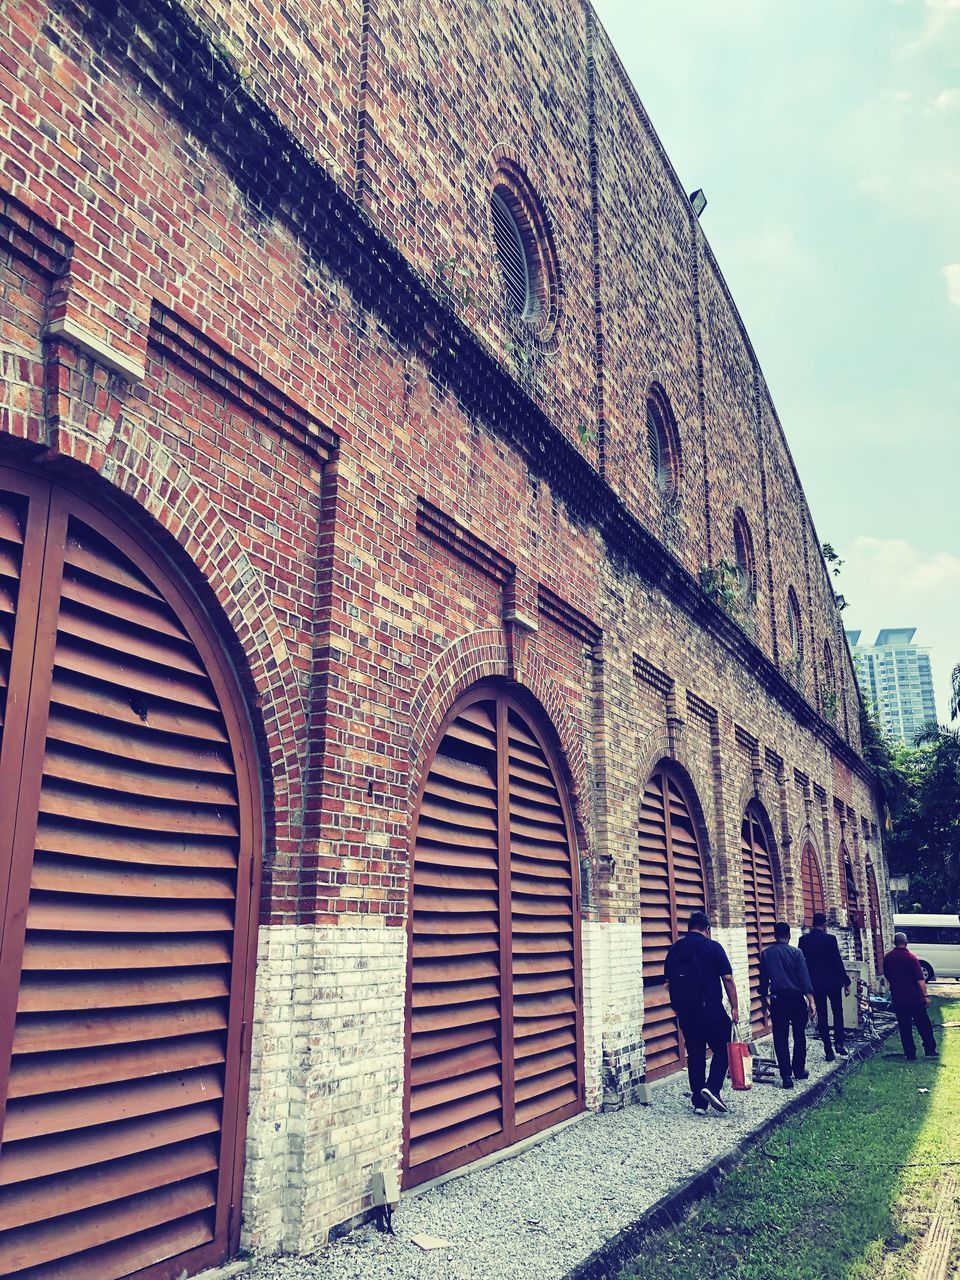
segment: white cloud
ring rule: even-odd
[[[960,263],[954,263],[943,266],[943,273],[947,286],[947,292],[949,300],[953,305],[960,307]]]
[[[960,110],[960,89],[956,88],[946,88],[941,90],[934,100],[933,106],[935,111],[940,113],[947,114],[956,110]]]
[[[924,554],[906,540],[859,535],[841,553],[845,561],[839,586],[851,604],[844,618],[845,626],[863,629],[863,640],[869,643],[882,627],[917,626],[916,644],[930,646],[938,708],[941,719],[946,719],[949,694],[949,672],[960,657],[960,556],[944,549]]]

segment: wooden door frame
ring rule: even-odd
[[[543,752],[553,775],[566,827],[571,872],[577,1072],[577,1100],[553,1112],[550,1127],[585,1109],[586,1092],[579,855],[568,774],[561,755],[550,739],[557,737],[548,715],[533,696],[521,686],[493,678],[480,681],[457,697],[443,716],[425,751],[415,796],[408,840],[406,992],[404,1018],[404,1065],[401,1164],[401,1183],[405,1189],[509,1147],[546,1127],[539,1117],[516,1126],[513,1090],[507,1096],[507,1057],[503,1028],[506,1021],[513,1025],[513,988],[505,983],[503,961],[505,949],[510,955],[509,970],[512,976],[512,933],[503,924],[512,914],[509,844],[509,803],[501,803],[509,795],[508,780],[509,757],[506,736],[508,710],[517,710]],[[413,893],[415,881],[415,852],[423,800],[433,762],[447,732],[462,711],[479,701],[495,702],[500,950],[500,1000],[501,1102],[502,1128],[498,1133],[428,1162],[426,1176],[408,1182],[410,1148],[412,1049],[413,929]],[[511,1038],[509,1077],[512,1087],[514,1069]],[[510,1003],[508,1019],[504,1018],[504,1004]],[[504,876],[504,849],[506,848],[506,872]]]
[[[670,916],[671,932],[677,941],[680,935],[680,930],[675,879],[669,787],[671,781],[677,787],[690,819],[700,865],[705,910],[709,916],[710,904],[710,886],[707,866],[701,839],[698,805],[691,804],[691,796],[696,797],[696,790],[683,769],[668,757],[660,759],[649,773],[641,792],[638,822],[643,810],[643,800],[652,781],[659,774],[662,780],[661,788],[664,807],[664,831],[667,860],[668,907]],[[676,1014],[673,1014],[677,1027],[678,1058],[674,1061],[651,1070],[645,1070],[645,1079],[651,1082],[683,1069],[687,1061],[685,1044]],[[641,910],[641,938],[643,922]]]
[[[757,828],[762,837],[762,846],[770,866],[774,900],[774,919],[778,919],[780,903],[782,899],[782,887],[779,883],[779,861],[772,846],[772,828],[765,810],[759,801],[751,800],[745,808],[741,822],[741,859],[743,855],[742,827],[746,822],[751,833],[749,845],[752,868],[753,900],[755,918],[757,922],[758,958],[764,950],[755,864],[757,846],[753,838],[753,827]],[[771,1026],[770,1019],[766,1016],[759,1025],[759,1034],[764,1035],[770,1032]],[[752,996],[749,986],[749,943],[748,939],[748,1018],[753,1026],[749,1013],[749,1006]],[[743,921],[746,926],[746,913]]]
[[[60,526],[65,537],[69,516],[74,516],[106,539],[147,576],[184,627],[199,655],[219,703],[234,758],[240,825],[224,1083],[214,1240],[197,1248],[131,1274],[129,1280],[171,1280],[185,1271],[199,1271],[229,1257],[239,1249],[245,1152],[263,848],[263,798],[259,759],[249,711],[228,649],[183,573],[166,555],[159,540],[136,524],[115,503],[92,503],[83,488],[54,474],[40,479],[30,467],[3,459],[0,463],[0,486],[9,485],[17,493],[25,478],[49,493],[44,546],[50,543],[48,531]],[[39,671],[46,697],[39,698],[31,686],[16,818],[10,833],[10,874],[25,878],[27,894],[32,870],[53,663]],[[5,1107],[11,1056],[15,1008],[19,985],[25,934],[25,898],[14,937],[4,928],[0,992],[0,1106]],[[41,626],[50,610],[53,633],[60,602],[62,554],[54,588],[51,578],[43,576],[37,626]],[[34,805],[26,807],[18,801],[28,765],[35,777],[32,789]],[[13,865],[16,853],[29,847],[29,858],[21,853],[21,864]],[[229,1081],[236,1083],[228,1099]],[[40,574],[46,570],[46,552]]]

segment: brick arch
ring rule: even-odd
[[[777,840],[770,816],[771,808],[771,799],[768,788],[762,782],[756,785],[752,782],[741,789],[736,834],[738,854],[741,846],[741,826],[748,809],[752,808],[759,821],[766,838],[781,918],[792,898],[794,882],[792,875],[788,876],[785,864],[786,856],[782,850],[782,842]],[[772,811],[776,811],[775,803]]]
[[[718,923],[728,923],[730,904],[720,892],[724,868],[718,867],[718,845],[713,835],[702,796],[713,798],[713,792],[697,762],[686,753],[681,745],[671,742],[666,732],[651,734],[644,740],[638,753],[639,761],[636,775],[639,789],[636,795],[634,808],[637,812],[648,781],[656,768],[662,764],[669,764],[681,778],[697,829],[711,910],[719,917]]]
[[[814,862],[819,875],[824,894],[825,912],[830,913],[831,907],[829,898],[830,890],[830,882],[826,874],[826,864],[812,830],[809,824],[804,824],[791,846],[791,850],[796,850],[796,863],[793,883],[795,891],[794,918],[796,922],[803,922],[803,901],[802,860],[805,849],[809,847],[813,855]]]
[[[85,482],[125,512],[146,513],[164,535],[160,545],[198,593],[236,667],[262,762],[269,761],[269,769],[259,768],[265,809],[265,884],[277,833],[276,815],[280,806],[300,811],[304,803],[295,752],[308,717],[305,697],[289,688],[290,658],[274,608],[234,533],[186,467],[161,449],[142,428],[134,428],[126,438],[115,434],[104,450],[88,437],[60,429],[56,450],[40,456],[39,464],[53,478]]]
[[[806,821],[799,830],[796,838],[792,841],[791,850],[797,850],[796,873],[793,877],[793,885],[801,885],[801,872],[800,861],[805,847],[809,845],[812,849],[824,889],[824,893],[827,900],[827,910],[830,910],[829,895],[831,883],[828,873],[827,863],[823,856],[820,844],[815,835],[812,826]]]
[[[521,688],[538,703],[552,734],[569,795],[579,851],[584,855],[589,850],[587,768],[579,735],[566,708],[561,691],[547,671],[544,664],[528,643],[521,662],[513,669],[503,631],[498,628],[474,632],[461,637],[446,648],[423,677],[412,699],[410,716],[411,732],[408,758],[410,763],[410,813],[414,812],[422,774],[438,725],[450,708],[469,688],[485,679],[499,679]]]

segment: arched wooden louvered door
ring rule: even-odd
[[[552,754],[525,705],[495,685],[478,689],[457,705],[444,727],[424,784],[414,838],[408,976],[408,1059],[406,1076],[404,1186],[411,1186],[507,1145],[580,1111],[584,1105],[578,892],[569,810]]]
[[[801,862],[801,880],[804,924],[811,928],[814,914],[826,910],[823,883],[815,853],[812,847],[809,843],[804,846]]]
[[[5,808],[0,838],[0,885],[6,896],[0,957],[0,1065],[4,1113],[0,1157],[0,1273],[24,1280],[165,1280],[209,1268],[237,1247],[245,1106],[245,1017],[252,985],[259,810],[248,738],[233,679],[206,624],[152,554],[149,544],[67,490],[13,471],[0,471],[0,666],[7,683],[0,771]]]
[[[859,892],[857,888],[852,863],[845,843],[841,841],[840,850],[840,859],[842,882],[842,891],[844,902],[849,911],[859,911]],[[852,928],[854,951],[854,958],[859,962],[863,962],[863,941],[862,932],[858,924],[854,924]]]
[[[773,927],[777,918],[777,905],[773,870],[766,836],[759,816],[751,806],[747,811],[742,822],[742,854],[744,885],[745,924],[746,928],[750,993],[750,1011],[751,1025],[755,1032],[763,1032],[769,1028],[762,1015],[759,990],[759,966],[762,949],[774,941]]]
[[[690,912],[706,909],[706,894],[702,862],[694,821],[687,801],[677,780],[665,768],[656,769],[649,780],[642,799],[638,833],[644,1005],[644,1043],[647,1080],[655,1079],[677,1069],[686,1061],[676,1016],[669,1002],[669,993],[664,975],[664,962],[668,948],[685,931]]]
[[[882,973],[883,961],[883,943],[879,893],[874,868],[869,859],[866,863],[866,875],[868,902],[875,972],[879,977]]]

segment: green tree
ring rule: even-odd
[[[952,690],[950,701],[950,716],[951,720],[957,719],[960,715],[960,662],[953,669],[951,678]]]
[[[931,894],[929,910],[957,909],[960,902],[960,729],[949,729],[943,726],[931,725],[917,736],[920,776],[917,806],[911,827],[918,863]]]

